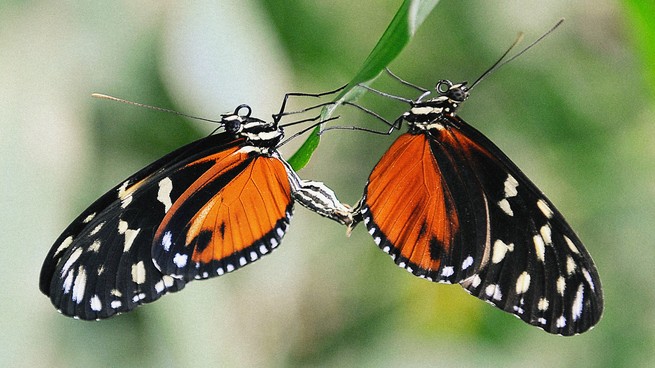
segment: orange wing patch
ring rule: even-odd
[[[371,212],[372,220],[393,247],[397,249],[400,255],[424,270],[438,270],[443,252],[448,252],[459,227],[459,222],[452,197],[441,178],[441,171],[432,153],[427,139],[424,134],[403,134],[394,143],[377,164],[369,178],[366,194],[366,202]]]
[[[226,258],[254,244],[276,228],[278,221],[286,217],[286,212],[292,201],[289,181],[284,166],[280,160],[272,157],[260,156],[252,158],[245,152],[239,152],[237,147],[208,157],[202,161],[212,160],[216,163],[188,188],[175,202],[164,218],[154,239],[163,239],[165,231],[174,217],[180,217],[178,211],[185,202],[192,201],[195,194],[215,181],[222,180],[232,170],[236,170],[249,159],[252,160],[219,190],[198,210],[188,218],[188,222],[182,226],[175,226],[179,229],[186,228],[186,234],[172,234],[179,241],[183,240],[178,236],[183,235],[184,247],[194,247],[191,260],[197,263],[208,263]]]
[[[208,263],[212,260],[219,260],[252,245],[274,229],[278,221],[286,216],[286,211],[291,201],[290,187],[286,172],[283,165],[277,158],[257,157],[245,170],[236,177],[203,208],[192,220],[191,230],[187,234],[187,244],[207,230],[212,234],[209,243],[203,250],[195,249],[192,258],[194,262]]]

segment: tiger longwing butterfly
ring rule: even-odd
[[[283,137],[280,118],[294,113],[283,112],[288,96],[305,94],[287,94],[279,114],[273,115],[273,123],[252,117],[250,107],[241,104],[233,113],[222,115],[219,123],[224,131],[193,142],[168,154],[128,178],[102,196],[72,222],[55,242],[48,254],[41,270],[40,288],[62,314],[85,320],[104,319],[156,300],[166,293],[181,290],[188,281],[223,275],[246,265],[273,251],[286,233],[292,215],[294,201],[328,218],[347,225],[352,222],[351,209],[339,202],[333,191],[321,183],[301,179],[277,151]],[[318,117],[286,124],[317,120]]]
[[[553,204],[499,148],[481,133],[456,115],[458,107],[468,98],[470,89],[466,83],[454,83],[442,79],[435,87],[436,97],[430,97],[432,92],[404,81],[389,72],[395,78],[420,90],[422,94],[416,101],[394,96],[366,87],[373,92],[410,103],[411,108],[390,125],[392,131],[405,121],[410,129],[395,141],[377,164],[370,175],[362,198],[353,211],[355,220],[364,222],[375,243],[399,265],[418,277],[441,283],[458,283],[471,294],[552,334],[573,335],[586,331],[598,322],[604,309],[600,279],[592,259],[580,240]],[[483,76],[498,66],[507,52]]]

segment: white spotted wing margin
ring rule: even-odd
[[[434,125],[432,129],[410,128],[410,132],[399,137],[372,172],[359,205],[353,209],[353,218],[364,222],[375,243],[401,267],[421,278],[440,283],[459,283],[471,294],[550,333],[569,336],[587,331],[599,321],[603,310],[603,298],[600,280],[592,259],[580,240],[554,206],[544,195],[501,150],[479,132],[456,116],[439,114],[438,120],[419,121],[415,124]],[[429,143],[429,153],[406,157],[408,152],[423,152],[424,141]],[[425,234],[435,234],[427,243]]]
[[[193,142],[170,153],[128,178],[102,196],[72,222],[55,242],[45,259],[40,276],[40,290],[50,298],[52,303],[62,314],[84,320],[104,319],[133,309],[142,304],[153,302],[168,292],[174,292],[183,288],[188,280],[178,279],[161,273],[152,260],[152,247],[153,235],[171,204],[180,193],[180,188],[187,187],[204,172],[202,164],[185,170],[185,164],[201,157],[233,147],[243,142],[226,133],[221,133]],[[178,173],[172,183],[170,179],[172,173]]]
[[[484,216],[487,226],[479,227],[480,222],[464,222],[459,231],[477,234],[488,234],[486,243],[476,245],[485,252],[477,252],[487,255],[480,263],[476,262],[474,274],[463,279],[455,280],[473,295],[521,319],[550,333],[568,336],[585,332],[598,322],[603,312],[603,297],[600,280],[594,262],[580,240],[557,209],[517,166],[492,142],[457,116],[446,116],[443,130],[433,129],[425,133],[433,136],[431,149],[441,168],[453,165],[448,171],[455,172],[457,176],[476,179],[463,181],[467,186],[465,192],[484,199]],[[445,177],[445,185],[452,186]],[[455,198],[456,203],[466,198]],[[450,139],[444,139],[445,135],[450,135]]]

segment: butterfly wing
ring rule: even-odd
[[[77,218],[64,232],[52,247],[43,265],[40,280],[40,288],[63,314],[86,320],[106,318],[118,313],[129,311],[141,304],[152,302],[166,293],[180,290],[191,277],[174,277],[160,271],[153,262],[153,241],[168,212],[183,207],[179,202],[188,198],[188,190],[210,182],[221,184],[212,186],[212,190],[219,191],[223,188],[232,188],[233,181],[225,176],[219,176],[207,181],[207,171],[217,172],[216,166],[229,163],[236,164],[228,173],[236,175],[241,170],[251,169],[256,155],[238,152],[244,145],[244,139],[236,140],[230,135],[224,133],[207,137],[176,150],[143,169],[101,197]],[[290,211],[291,202],[284,204]],[[189,218],[196,213],[186,213]]]
[[[194,278],[206,278],[230,272],[258,259],[276,248],[287,229],[293,208],[290,185],[284,164],[279,158],[255,155],[244,152],[238,152],[222,157],[207,157],[213,164],[205,173],[182,193],[165,216],[154,237],[153,257],[163,273],[187,280]]]
[[[366,188],[361,210],[365,223],[379,246],[393,257],[396,263],[418,276],[445,283],[459,283],[473,295],[551,333],[570,335],[586,331],[599,320],[603,309],[602,291],[598,274],[591,258],[578,238],[555,207],[502,151],[479,132],[457,117],[446,117],[443,123],[421,134],[403,134],[385,154],[373,171]]]

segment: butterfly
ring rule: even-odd
[[[369,176],[362,198],[353,210],[355,222],[363,221],[376,244],[400,266],[416,276],[440,283],[458,283],[471,294],[552,334],[573,335],[586,331],[599,321],[603,310],[603,296],[599,276],[592,259],[580,240],[554,205],[496,145],[457,115],[458,107],[470,96],[467,84],[442,80],[437,83],[433,92],[402,80],[387,70],[396,79],[421,91],[421,96],[414,101],[362,86],[381,95],[406,102],[412,107],[391,124],[391,130],[399,128],[404,121],[408,126],[408,132],[399,136],[378,162]],[[483,76],[498,66],[499,60]]]
[[[224,132],[210,135],[173,151],[129,177],[102,196],[72,222],[54,243],[43,264],[40,277],[40,288],[62,314],[85,320],[104,319],[154,301],[167,293],[181,290],[188,281],[219,276],[233,271],[259,259],[277,248],[288,228],[296,201],[307,208],[342,224],[352,224],[351,209],[339,201],[333,191],[322,183],[301,179],[277,151],[284,134],[278,120],[291,113],[283,112],[287,97],[295,94],[287,94],[280,112],[271,123],[251,116],[251,107],[241,104],[232,113],[222,115],[219,123]],[[288,125],[316,119],[299,120]]]

